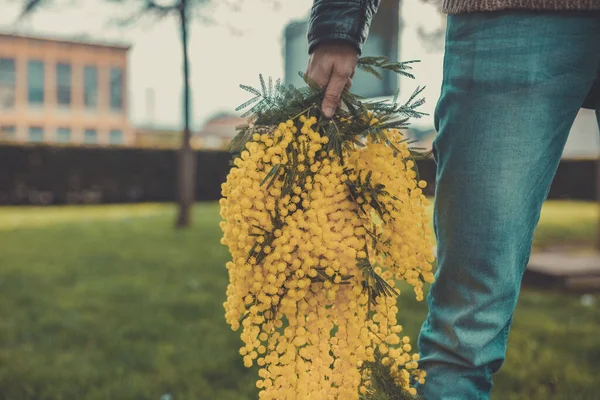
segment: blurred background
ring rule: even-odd
[[[306,29],[312,0],[0,0],[0,400],[143,399],[171,400],[190,399],[256,399],[256,371],[245,369],[238,353],[240,332],[231,332],[224,319],[227,249],[221,245],[217,199],[232,157],[224,150],[244,121],[234,108],[249,98],[238,84],[259,85],[259,73],[299,86],[308,59]],[[600,207],[598,203],[598,129],[593,111],[582,111],[575,123],[535,236],[533,253],[512,330],[506,364],[497,377],[493,399],[599,399],[600,358],[598,289],[600,285]],[[414,66],[415,81],[386,74],[381,81],[357,72],[352,90],[372,100],[389,97],[399,90],[401,99],[409,96],[418,85],[425,86],[427,117],[414,121],[405,134],[417,140],[420,147],[430,148],[435,134],[432,117],[441,84],[445,20],[436,3],[419,0],[383,0],[362,55],[385,55],[394,60],[422,60]],[[400,298],[399,319],[414,340],[426,313],[426,304],[414,302],[408,289]],[[430,183],[429,194],[433,195],[435,164],[429,160],[419,161],[420,175]]]

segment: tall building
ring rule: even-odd
[[[134,132],[129,123],[127,108],[127,55],[129,46],[54,39],[6,34],[0,34],[0,140],[24,143],[52,143],[82,145],[127,145],[135,143]]]

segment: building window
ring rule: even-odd
[[[98,86],[98,71],[97,67],[93,66],[84,66],[84,104],[86,108],[97,108]]]
[[[123,107],[123,74],[121,68],[114,67],[110,69],[110,106],[111,110],[116,111],[121,111]]]
[[[14,107],[15,103],[16,71],[15,64],[15,60],[10,58],[0,58],[0,109],[10,109]]]
[[[97,134],[96,130],[92,129],[86,129],[84,132],[84,143],[87,144],[97,144]]]
[[[43,128],[39,127],[30,127],[29,130],[29,142],[36,143],[38,143],[43,142],[44,136]]]
[[[109,136],[109,143],[113,145],[119,145],[123,144],[123,136],[122,131],[118,130],[111,130]]]
[[[15,138],[16,134],[16,128],[15,126],[7,125],[3,125],[5,126],[0,126],[0,140],[11,140]]]
[[[42,61],[38,60],[30,60],[28,63],[28,94],[29,104],[34,105],[42,105],[44,102],[44,65]]]
[[[57,132],[57,136],[56,138],[57,142],[62,143],[69,143],[71,139],[71,130],[68,128],[58,128]]]
[[[60,63],[56,65],[57,83],[57,101],[58,105],[67,107],[71,105],[71,86],[72,80],[71,65],[64,63]]]

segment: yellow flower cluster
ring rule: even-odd
[[[345,152],[343,164],[333,151],[325,152],[328,138],[315,131],[316,118],[301,117],[281,123],[269,133],[255,134],[236,162],[222,188],[221,210],[223,235],[222,243],[228,246],[233,260],[227,264],[229,279],[225,308],[227,321],[235,331],[242,327],[240,353],[246,366],[258,365],[260,399],[290,400],[295,399],[355,399],[371,390],[370,371],[361,366],[379,353],[399,385],[412,392],[411,381],[424,381],[425,373],[418,369],[418,354],[413,354],[409,338],[401,335],[402,329],[396,318],[398,311],[395,296],[370,296],[364,270],[359,267],[357,260],[367,260],[373,271],[398,293],[397,281],[404,280],[413,286],[418,300],[423,298],[423,282],[432,282],[431,263],[433,259],[429,229],[425,212],[424,182],[418,182],[408,148],[397,131],[391,130],[386,133],[394,147],[369,140],[366,146]],[[369,171],[371,183],[384,185],[387,194],[377,198],[385,212],[375,212],[372,192],[350,191],[349,182],[364,182]]]

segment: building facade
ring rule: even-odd
[[[5,34],[0,34],[0,141],[22,143],[40,143],[74,145],[132,145],[136,139],[128,119],[127,104],[127,55],[129,46],[100,44]]]
[[[235,114],[224,112],[215,115],[207,121],[199,133],[192,140],[194,147],[209,150],[226,150],[229,146],[233,138],[239,133],[237,127],[248,124],[248,119]]]

